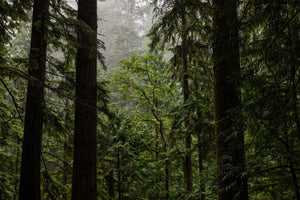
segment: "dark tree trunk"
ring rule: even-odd
[[[169,182],[170,178],[169,167],[169,163],[168,159],[166,159],[165,164],[165,169],[166,177],[165,181],[166,195],[166,200],[169,200],[170,197],[169,192],[170,194],[169,190],[169,186],[170,184]]]
[[[20,139],[18,136],[17,140],[16,155],[16,160],[15,173],[18,174],[19,172],[19,163],[20,157],[19,159],[20,155]],[[18,188],[19,182],[16,178],[15,182],[15,186],[14,190],[15,188],[14,200],[17,200],[18,194]]]
[[[288,158],[289,163],[289,167],[291,174],[292,182],[293,180],[294,189],[296,197],[297,200],[300,200],[300,196],[299,189],[298,181],[296,171],[294,166],[294,162],[293,162],[291,157]]]
[[[158,142],[159,138],[158,133],[158,131],[160,135],[162,140],[163,146],[163,152],[165,153],[164,157],[165,161],[165,176],[166,174],[165,183],[166,194],[165,199],[167,200],[170,198],[169,191],[169,183],[170,179],[169,168],[169,161],[167,155],[168,152],[167,147],[167,143],[164,129],[164,125],[163,121],[155,111],[155,110],[159,110],[158,100],[155,97],[153,100],[154,103],[153,104],[155,107],[155,109],[151,109],[154,117],[157,121],[159,123],[159,127],[157,128],[156,129],[156,137],[157,137],[156,141],[156,146],[157,150],[156,157],[157,161],[159,159],[158,156],[159,156],[158,151]],[[153,93],[155,92],[154,90]]]
[[[156,146],[155,153],[155,161],[158,162],[160,158],[159,157],[160,153],[159,146],[159,129],[156,125],[155,143],[155,148]],[[155,176],[154,182],[155,188],[155,193],[154,195],[155,199],[159,199],[159,196],[160,188],[157,186],[160,180],[160,176],[159,178],[156,174]]]
[[[289,164],[289,169],[291,173],[291,178],[294,186],[294,190],[295,194],[297,200],[300,200],[300,196],[299,189],[298,180],[295,168],[295,165],[293,159],[293,153],[290,149],[290,145],[291,145],[289,138],[288,129],[288,125],[287,120],[284,125],[285,133],[286,142],[278,137],[277,138],[285,147],[286,150],[287,160]],[[284,117],[285,119],[289,119],[285,111]],[[278,129],[277,127],[273,132],[277,132]],[[279,133],[275,133],[277,134]]]
[[[63,154],[63,174],[62,181],[63,185],[67,185],[68,183],[68,176],[70,175],[69,172],[70,171],[69,168],[70,167],[68,164],[70,160],[68,153],[70,152],[68,144],[72,143],[69,141],[71,140],[69,135],[64,139]],[[69,99],[66,99],[65,104],[65,108],[66,108],[64,112],[65,112],[64,123],[65,127],[69,127],[71,119],[69,110],[68,108],[70,107],[69,103]],[[62,195],[63,200],[64,199],[68,199],[68,195],[69,191],[64,191]]]
[[[170,178],[169,171],[169,163],[167,155],[167,145],[166,138],[165,138],[163,121],[161,119],[157,118],[157,119],[159,122],[159,129],[163,143],[163,151],[166,155],[164,155],[165,163],[165,171],[166,177],[165,181],[166,197],[165,195],[166,200],[168,200],[170,198],[169,193],[169,182]]]
[[[203,148],[203,144],[201,141],[201,135],[202,131],[201,129],[197,129],[200,130],[196,132],[198,137],[198,162],[200,163],[198,163],[200,178],[200,183],[199,181],[200,188],[199,188],[201,193],[200,196],[200,200],[205,200],[205,189],[204,178],[202,177],[202,173],[204,169],[203,161],[204,159]],[[201,98],[201,96],[199,94],[199,85],[197,81],[194,82],[195,95],[197,100],[200,100]],[[201,120],[200,115],[201,117],[201,110],[197,110],[197,120]],[[195,60],[193,65],[196,66],[196,62]]]
[[[186,9],[182,5],[182,10],[181,17],[183,29],[181,38],[182,40],[182,81],[183,103],[187,103],[189,97],[189,93],[188,72],[188,67],[187,46],[187,39],[188,33],[186,29],[187,29]],[[194,191],[193,190],[193,184],[192,169],[191,148],[192,139],[191,141],[191,135],[188,129],[190,122],[188,118],[184,120],[185,146],[187,152],[185,158],[185,164],[186,190],[190,192]],[[182,1],[182,2],[184,6],[185,1],[185,0]],[[192,199],[191,197],[190,200]]]
[[[298,104],[297,85],[296,79],[297,73],[297,68],[295,64],[291,65],[290,76],[292,86],[291,90],[292,94],[292,106],[294,111],[294,115],[293,116],[296,126],[296,136],[297,136],[299,141],[297,142],[300,142],[300,124],[298,110]],[[293,36],[298,34],[297,33],[293,33],[290,29],[288,31],[289,35],[288,35],[291,40],[290,42],[289,40],[289,50],[291,53],[290,58],[291,56],[290,60],[294,61],[297,60],[297,51],[295,51],[296,48],[291,45],[297,44],[296,45],[300,42],[298,38]]]
[[[294,119],[296,126],[296,135],[298,138],[299,143],[300,141],[300,124],[298,111],[299,109],[298,105],[297,105],[299,101],[298,102],[298,98],[296,90],[296,67],[294,66],[292,66],[291,75],[292,73],[292,83],[293,89],[294,90],[295,87],[295,91],[293,91],[293,92],[292,99],[292,104],[294,112]]]
[[[109,200],[114,200],[115,192],[115,181],[113,168],[110,168],[108,173],[105,176],[106,183],[108,188]]]
[[[204,169],[203,162],[203,151],[201,145],[202,145],[201,142],[200,135],[198,135],[198,151],[199,167],[199,171],[200,175],[202,173]],[[200,196],[200,200],[205,200],[205,189],[204,180],[202,176],[200,179],[200,190],[201,194]]]
[[[26,106],[23,143],[22,151],[21,172],[19,192],[19,200],[41,200],[40,185],[40,164],[43,118],[44,96],[45,70],[46,66],[46,52],[47,44],[46,39],[48,11],[49,7],[49,0],[35,0],[34,2],[32,23],[31,44],[29,59],[28,73],[33,79],[28,80]]]
[[[235,199],[244,200],[248,200],[247,183],[247,178],[243,174],[245,170],[245,162],[244,139],[240,109],[241,105],[240,74],[239,49],[237,14],[237,0],[213,0],[213,6],[214,10],[213,15],[213,45],[214,67],[214,94],[215,116],[215,130],[217,141],[217,153],[218,175],[219,200],[231,200]]]
[[[96,94],[97,88],[97,77],[96,73],[97,59],[96,53],[97,49],[97,0],[78,0],[78,20],[84,23],[91,28],[89,30],[84,26],[78,26],[78,42],[80,46],[78,48],[76,58],[76,91],[75,114],[74,152],[73,178],[72,183],[72,200],[97,200],[96,167],[97,162],[96,157],[96,148],[97,102],[97,98]]]

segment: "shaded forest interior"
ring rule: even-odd
[[[300,122],[299,118],[300,14],[300,1],[294,0],[87,0],[0,0],[0,200],[217,200],[300,200]]]

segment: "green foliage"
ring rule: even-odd
[[[187,199],[191,195],[196,199],[200,199],[201,194],[205,194],[205,199],[217,199],[217,189],[213,105],[213,87],[211,49],[211,9],[210,1],[167,1],[153,1],[155,20],[149,36],[153,53],[141,55],[145,50],[147,39],[143,37],[149,25],[149,1],[122,0],[102,2],[100,29],[106,24],[103,34],[107,49],[105,54],[108,68],[121,67],[101,74],[97,92],[98,102],[98,178],[98,199],[109,200],[109,190],[114,189],[114,196],[110,199],[165,199],[165,193],[169,194],[171,199]],[[299,191],[300,150],[299,93],[299,1],[255,0],[241,2],[239,11],[242,78],[242,103],[250,199],[297,199],[297,186]],[[72,178],[75,80],[75,57],[77,45],[75,28],[79,26],[91,34],[95,34],[84,24],[76,20],[76,11],[65,1],[51,1],[51,8],[48,39],[47,74],[45,93],[44,131],[42,160],[41,185],[43,199],[70,199]],[[23,123],[26,88],[26,80],[30,78],[25,71],[28,60],[30,26],[28,22],[32,1],[0,1],[0,175],[0,199],[17,199],[18,189]],[[184,188],[184,157],[186,153],[184,141],[184,128],[183,123],[187,118],[191,122],[188,130],[192,135],[192,149],[194,188],[193,193],[187,193]],[[187,31],[188,77],[190,88],[190,96],[187,102],[182,103],[181,83],[182,79],[182,54],[181,37],[184,31]],[[184,6],[187,13],[187,27],[181,25],[181,10]],[[167,167],[169,171],[169,191],[165,186]],[[113,186],[106,180],[111,170]],[[104,47],[104,42],[98,41],[100,49]],[[104,62],[104,57],[98,52],[100,60]],[[157,47],[163,47],[164,51],[157,51]],[[202,160],[202,170],[198,169]],[[104,80],[107,75],[109,80]]]
[[[250,190],[253,197],[264,198],[272,195],[272,198],[297,199],[297,189],[299,182],[297,178],[299,162],[299,124],[297,104],[298,99],[297,95],[299,86],[299,68],[298,70],[299,62],[296,55],[299,50],[295,45],[299,39],[295,32],[299,26],[295,18],[299,10],[299,5],[294,1],[276,1],[272,2],[256,1],[249,4],[244,13],[243,26],[243,47],[242,60],[243,68],[244,110],[246,122],[246,131],[248,134],[247,142],[249,147],[248,162],[251,177]]]
[[[163,181],[157,177],[165,177],[163,169],[165,168],[163,160],[157,159],[162,156],[167,156],[163,147],[166,142],[165,139],[169,133],[170,125],[167,114],[172,105],[172,95],[175,91],[169,86],[170,74],[166,69],[166,63],[162,61],[162,57],[151,55],[139,56],[133,55],[131,59],[121,60],[121,69],[112,78],[112,87],[118,87],[122,97],[112,105],[116,108],[115,109],[134,120],[130,122],[132,128],[126,128],[126,131],[137,134],[138,138],[127,137],[134,139],[136,143],[126,143],[125,135],[121,136],[122,142],[117,144],[117,152],[124,153],[123,149],[137,148],[132,155],[129,151],[126,156],[121,156],[125,159],[132,156],[133,164],[129,169],[134,168],[134,172],[127,171],[128,167],[121,165],[118,173],[130,174],[126,175],[135,179],[133,184],[128,190],[135,189],[127,194],[131,198],[142,199],[141,197],[152,199],[157,195],[162,196],[163,194],[157,189],[164,186]],[[122,101],[126,100],[132,102],[131,106],[127,107],[122,107]],[[158,132],[160,124],[163,124],[163,132]],[[157,184],[155,188],[148,187],[154,182]],[[154,178],[146,178],[151,171]],[[123,179],[122,183],[128,181]],[[142,195],[142,190],[145,193]]]

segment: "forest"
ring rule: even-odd
[[[300,121],[299,117],[300,53],[300,1],[296,0],[0,0],[0,200],[300,200]]]

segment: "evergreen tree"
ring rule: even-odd
[[[249,134],[250,147],[247,164],[251,170],[249,189],[252,192],[250,198],[257,197],[278,199],[283,198],[292,199],[299,199],[299,159],[299,120],[298,115],[299,109],[297,109],[299,100],[299,66],[299,60],[296,58],[299,53],[299,48],[296,47],[299,42],[299,35],[297,35],[299,28],[299,21],[297,17],[299,14],[299,2],[295,1],[278,1],[255,1],[243,4],[242,9],[241,27],[242,47],[241,55],[242,61],[243,89],[248,92],[243,95],[244,103],[244,110],[246,118],[246,130]]]
[[[96,153],[96,149],[97,107],[97,0],[91,0],[85,1],[83,0],[78,0],[78,19],[80,23],[77,32],[78,42],[79,46],[77,50],[76,61],[76,90],[75,113],[74,151],[73,173],[72,188],[72,200],[97,200],[97,184],[96,180],[97,176],[96,169],[97,162]]]
[[[213,33],[214,83],[214,98],[215,120],[215,128],[217,151],[218,174],[219,200],[237,199],[244,200],[248,200],[247,179],[245,173],[245,161],[244,136],[242,124],[243,122],[241,112],[240,66],[238,29],[237,12],[237,1],[233,0],[214,0],[213,3],[214,10],[213,15]]]
[[[42,131],[43,123],[44,94],[45,74],[46,66],[47,28],[49,1],[45,0],[35,0],[33,8],[31,43],[29,59],[28,72],[30,76],[28,83],[26,105],[24,130],[24,134],[22,152],[21,173],[19,195],[20,200],[24,199],[41,200],[40,185],[40,174],[41,152]]]
[[[188,38],[187,19],[187,15],[185,5],[185,0],[181,0],[180,2],[181,6],[181,10],[179,11],[181,20],[181,24],[182,28],[180,37],[182,41],[181,45],[182,53],[181,51],[182,61],[182,78],[181,82],[183,97],[183,104],[186,104],[188,102],[190,95],[189,80],[188,82],[189,76],[188,55],[188,44],[187,42]],[[191,151],[192,141],[191,132],[188,130],[190,125],[189,114],[188,112],[187,119],[184,120],[185,147],[186,149],[185,161],[184,165],[185,165],[186,190],[190,192],[194,191],[193,190],[193,181],[192,164]],[[189,198],[189,200],[192,200],[192,198]]]
[[[149,35],[155,55],[143,54],[147,38],[142,38],[150,24],[149,0],[107,0],[100,3],[100,28],[108,48],[105,54],[109,68],[120,67],[120,70],[112,70],[99,74],[113,81],[96,83],[96,57],[103,59],[95,47],[97,42],[100,48],[105,44],[96,39],[96,26],[95,1],[80,2],[78,19],[74,4],[69,1],[48,1],[50,10],[35,9],[33,20],[32,43],[30,48],[30,34],[31,22],[25,21],[32,16],[33,0],[0,0],[0,200],[31,199],[53,199],[57,200],[74,199],[134,199],[138,200],[153,199],[189,199],[206,200],[223,199],[300,199],[299,178],[300,167],[299,76],[299,22],[300,2],[295,0],[253,0],[249,1],[219,0],[154,0],[155,21]],[[73,139],[75,104],[76,108],[75,154],[73,163]],[[21,154],[23,131],[24,137],[23,164],[21,169]],[[46,58],[47,62],[46,73],[40,65]],[[24,172],[31,158],[30,171]],[[41,32],[45,29],[45,36],[36,38]],[[35,0],[35,7],[45,3]],[[46,21],[40,20],[43,16],[35,13],[44,13]],[[75,61],[77,65],[77,81],[75,75]],[[44,50],[42,45],[47,46],[47,58]],[[27,106],[25,99],[28,80]],[[43,137],[39,134],[43,123]],[[108,88],[112,98],[108,101]],[[164,51],[156,51],[159,45]],[[30,112],[38,114],[33,118]],[[21,171],[21,185],[18,191]],[[40,154],[39,139],[42,145]],[[25,114],[25,130],[23,119]]]

